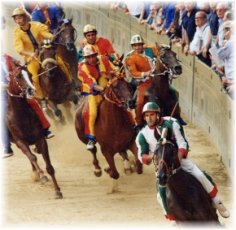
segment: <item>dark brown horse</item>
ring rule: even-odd
[[[55,171],[51,163],[48,150],[48,146],[44,136],[44,131],[40,121],[38,117],[27,101],[26,94],[27,96],[27,90],[26,79],[29,83],[27,72],[20,67],[16,67],[12,73],[10,73],[10,80],[8,93],[9,97],[9,102],[7,114],[7,125],[11,134],[12,140],[22,151],[28,158],[30,160],[35,177],[40,179],[41,182],[45,182],[48,180],[43,171],[39,166],[37,162],[37,158],[31,151],[29,145],[35,145],[38,151],[42,156],[46,164],[46,169],[48,173],[51,177],[54,185],[55,193],[55,198],[58,199],[62,198],[62,194],[56,180],[55,175]],[[29,85],[33,87],[30,83]]]
[[[174,90],[169,87],[173,78],[176,78],[176,75],[180,75],[182,72],[182,68],[179,62],[176,57],[176,53],[173,52],[169,46],[161,46],[161,47],[157,45],[159,52],[156,62],[156,67],[152,75],[153,76],[152,85],[150,89],[148,90],[147,94],[146,101],[154,101],[160,106],[161,112],[163,116],[171,115],[173,109],[178,101],[178,96]],[[173,116],[179,120],[182,125],[183,121],[180,115],[180,109],[179,105],[177,105],[174,112]]]
[[[137,147],[135,141],[136,134],[133,128],[129,117],[126,110],[132,97],[132,93],[128,84],[123,78],[118,78],[116,77],[109,81],[108,86],[105,90],[104,95],[105,99],[101,103],[98,109],[98,116],[96,120],[95,127],[95,133],[97,141],[100,145],[102,154],[104,155],[109,166],[105,171],[113,178],[118,180],[119,174],[116,168],[114,160],[114,156],[118,151],[122,156],[123,158],[127,160],[126,151],[128,149],[134,154],[136,162],[137,169],[137,173],[142,173],[142,166],[141,162],[137,159]],[[84,135],[84,113],[86,113],[87,101],[85,97],[79,106],[76,113],[75,126],[78,136],[81,141],[86,144],[88,141]],[[93,157],[93,163],[95,168],[94,172],[96,176],[101,176],[101,168],[97,159],[96,154],[97,150],[96,148],[92,151]]]
[[[59,104],[61,104],[67,101],[71,100],[71,96],[74,92],[72,88],[72,81],[69,80],[60,66],[58,62],[57,54],[56,53],[56,49],[53,45],[49,45],[47,48],[43,47],[40,50],[40,54],[41,68],[39,76],[40,78],[40,85],[50,107],[53,111],[56,116],[61,119],[62,118],[62,114],[61,110],[56,106]]]
[[[75,89],[80,87],[80,82],[78,79],[77,75],[78,71],[77,50],[75,44],[75,42],[77,38],[77,32],[75,28],[73,27],[72,23],[72,19],[63,19],[63,20],[60,25],[57,29],[55,36],[55,39],[54,44],[56,44],[57,49],[57,53],[63,60],[66,64],[70,66],[70,71],[71,71]]]
[[[184,223],[189,222],[187,223],[195,222],[209,224],[219,224],[218,216],[217,216],[215,207],[213,208],[211,199],[205,190],[197,179],[196,179],[190,174],[186,172],[181,168],[178,156],[178,150],[176,146],[171,142],[167,141],[167,144],[160,144],[157,149],[155,153],[154,162],[157,165],[158,171],[159,184],[162,186],[166,186],[166,196],[168,209],[169,209],[175,218],[177,222]]]

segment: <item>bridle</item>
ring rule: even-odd
[[[106,100],[111,103],[114,104],[119,107],[126,107],[126,102],[120,99],[114,90],[112,86],[113,86],[115,82],[116,82],[121,78],[119,77],[113,77],[107,84],[107,85],[104,92],[104,96],[105,100]]]
[[[21,92],[18,94],[14,94],[9,91],[9,90],[8,88],[7,92],[10,97],[21,98],[25,98],[26,96],[26,89],[28,88],[23,88],[19,82],[18,81],[17,77],[20,73],[22,69],[21,67],[16,67],[15,70],[13,70],[10,74],[9,72],[10,77],[11,75],[13,79],[17,86],[20,90]]]
[[[153,161],[156,171],[157,175],[161,174],[160,173],[160,169],[162,168],[166,169],[166,174],[168,179],[169,178],[178,172],[181,168],[181,166],[177,167],[178,168],[175,168],[174,161],[172,162],[171,166],[168,167],[168,165],[164,159],[166,145],[167,143],[173,146],[174,149],[175,146],[173,142],[167,140],[165,144],[163,146],[161,154],[161,158],[159,162],[157,163],[154,157]],[[158,155],[154,156],[157,157],[157,156]]]

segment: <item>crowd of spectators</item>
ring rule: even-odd
[[[214,2],[210,1],[206,2],[160,2],[150,1],[136,2],[124,0],[112,3],[111,8],[115,11],[118,7],[123,9],[125,13],[136,18],[140,24],[146,23],[150,29],[159,34],[167,35],[171,38],[171,42],[182,48],[182,52],[186,55],[193,55],[197,57],[216,72],[220,78],[223,87],[230,97],[234,98],[235,82],[233,63],[234,51],[233,47],[234,27],[234,16],[233,14],[235,7],[234,1],[224,2]]]

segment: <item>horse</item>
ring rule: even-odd
[[[43,45],[40,49],[39,53],[39,57],[41,64],[41,68],[39,72],[39,77],[40,85],[50,107],[53,111],[55,116],[61,119],[63,118],[61,110],[56,106],[73,99],[70,98],[74,93],[72,86],[72,81],[69,80],[65,73],[59,65],[57,57],[56,48],[52,43],[46,49]]]
[[[75,28],[73,27],[72,23],[73,19],[65,19],[67,18],[63,19],[61,23],[57,29],[54,36],[54,44],[56,45],[57,49],[57,54],[62,58],[65,63],[70,66],[70,69],[72,76],[74,84],[73,86],[75,89],[80,88],[81,83],[80,82],[77,76],[78,71],[77,50],[75,44],[75,42],[77,38],[77,32]]]
[[[28,158],[32,166],[33,173],[37,181],[38,179],[43,183],[47,182],[48,180],[43,171],[39,166],[37,162],[37,158],[32,152],[29,146],[31,145],[35,145],[37,149],[38,153],[42,154],[42,156],[45,162],[46,166],[47,173],[51,176],[53,182],[55,193],[55,199],[59,199],[63,198],[63,196],[58,185],[57,181],[55,177],[55,171],[51,163],[49,154],[48,147],[46,140],[44,136],[44,131],[42,127],[41,123],[38,117],[27,101],[27,96],[30,89],[34,88],[29,79],[28,73],[21,66],[17,66],[9,75],[10,80],[9,84],[8,93],[8,109],[6,117],[7,126],[10,132],[12,142],[14,142]]]
[[[151,75],[152,77],[152,85],[148,90],[145,96],[145,102],[151,101],[156,102],[160,106],[161,112],[163,116],[170,116],[174,108],[175,108],[173,115],[175,118],[179,120],[181,124],[185,124],[180,115],[180,107],[178,103],[178,95],[172,90],[170,90],[170,82],[175,78],[182,73],[182,68],[179,61],[176,57],[176,53],[171,50],[171,46],[160,46],[156,43],[159,52],[156,61],[155,68]]]
[[[215,224],[219,224],[218,216],[215,209],[212,204],[212,201],[210,197],[197,179],[182,169],[180,163],[178,156],[178,150],[176,145],[170,141],[166,141],[166,143],[159,143],[154,155],[154,163],[157,169],[157,177],[158,177],[160,186],[166,186],[166,191],[167,207],[171,212],[177,222],[182,223],[190,223]]]
[[[129,149],[134,155],[136,163],[136,170],[138,174],[142,174],[142,165],[137,156],[137,152],[138,150],[135,141],[136,133],[132,126],[131,121],[126,110],[132,102],[132,93],[130,87],[127,82],[122,78],[114,77],[109,81],[104,93],[104,99],[101,103],[98,109],[98,116],[95,123],[95,133],[97,141],[101,147],[101,151],[105,158],[109,166],[104,170],[109,174],[111,178],[115,179],[119,179],[119,174],[116,168],[114,160],[114,156],[118,151],[125,161],[127,163],[128,158],[127,157],[126,150]],[[75,119],[75,126],[78,138],[86,145],[88,141],[84,135],[84,121],[83,117],[86,112],[87,103],[87,99],[83,98],[76,112]],[[97,177],[101,176],[102,172],[98,161],[96,155],[97,149],[96,148],[90,151],[93,155],[93,164],[95,168],[94,173]]]

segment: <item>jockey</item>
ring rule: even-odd
[[[94,130],[94,126],[97,115],[97,109],[103,98],[101,94],[104,90],[108,82],[109,76],[111,74],[118,76],[119,72],[117,68],[109,61],[108,57],[104,55],[98,56],[98,54],[94,47],[90,45],[86,45],[83,49],[83,54],[84,60],[79,64],[78,71],[78,75],[79,79],[82,83],[81,94],[88,97],[88,108],[84,117],[85,127],[85,136],[88,140],[87,149],[92,150],[95,146],[96,139]]]
[[[217,188],[193,162],[187,158],[188,152],[188,146],[187,142],[185,138],[184,131],[182,127],[175,118],[169,117],[160,117],[160,108],[155,102],[149,102],[144,105],[142,113],[147,124],[138,134],[136,138],[136,143],[138,147],[138,156],[141,162],[148,165],[152,162],[153,156],[157,146],[157,140],[155,136],[155,129],[159,133],[160,137],[163,132],[167,132],[166,139],[174,141],[178,147],[178,157],[179,157],[182,169],[194,176],[202,185],[212,199],[213,203],[223,218],[227,218],[231,215],[225,207],[217,194],[218,191]],[[171,214],[167,207],[166,196],[166,187],[158,185],[157,188],[158,189],[157,194],[158,201],[161,205],[165,214],[166,218],[170,220],[174,220],[174,218]],[[159,198],[158,191],[161,198],[161,202]]]
[[[137,86],[137,94],[136,117],[136,121],[138,128],[143,126],[142,110],[144,103],[144,95],[147,90],[151,85],[151,80],[150,76],[152,71],[155,67],[154,59],[157,55],[158,52],[156,47],[146,46],[146,49],[144,46],[144,42],[143,38],[139,35],[134,35],[131,39],[130,43],[133,49],[133,50],[129,52],[126,56],[124,60],[124,65],[127,71],[126,76],[128,76],[132,79],[127,79],[127,81],[131,81],[131,84]]]
[[[78,52],[78,60],[80,63],[83,59],[82,52],[84,46],[88,44],[92,45],[95,50],[98,54],[99,55],[105,55],[109,57],[109,59],[113,64],[118,65],[119,60],[119,55],[114,49],[110,41],[106,38],[97,36],[97,31],[95,27],[95,26],[88,24],[84,26],[83,31],[83,32],[85,39],[82,43],[81,46],[80,50]]]
[[[2,64],[2,72],[1,76],[5,79],[1,79],[4,81],[4,85],[1,86],[3,86],[5,90],[3,91],[2,92],[2,99],[1,97],[4,106],[2,108],[4,112],[4,114],[6,114],[8,102],[7,101],[7,96],[6,89],[8,88],[9,79],[8,75],[12,73],[14,70],[20,63],[10,56],[6,54],[2,56],[1,66]],[[49,130],[50,124],[41,109],[38,103],[34,98],[30,97],[31,98],[27,97],[27,102],[35,112],[37,116],[38,116],[44,130],[44,134],[47,139],[54,137],[54,134]],[[5,140],[8,140],[9,142],[7,146],[9,147],[4,150],[6,154],[8,150],[9,153],[13,153],[11,147],[9,137],[5,136],[4,135]],[[10,136],[9,135],[9,131],[7,131],[7,128],[5,123],[4,121],[3,129],[5,128],[6,130],[2,130],[4,134],[7,132],[6,135]]]
[[[32,75],[32,80],[34,85],[36,89],[35,93],[35,97],[40,101],[43,107],[45,103],[44,96],[39,83],[39,78],[38,74],[40,67],[38,56],[38,52],[39,46],[43,41],[44,39],[48,39],[53,40],[53,35],[49,31],[46,25],[39,22],[30,22],[30,17],[23,8],[19,7],[21,8],[16,8],[13,12],[12,16],[14,20],[18,26],[15,28],[14,35],[14,45],[15,49],[20,55],[24,56],[24,60],[26,61],[28,70]]]
[[[33,22],[34,21],[40,22],[48,26],[49,30],[53,33],[55,32],[63,18],[63,12],[61,8],[54,4],[43,3],[39,3],[32,12],[31,17]]]

